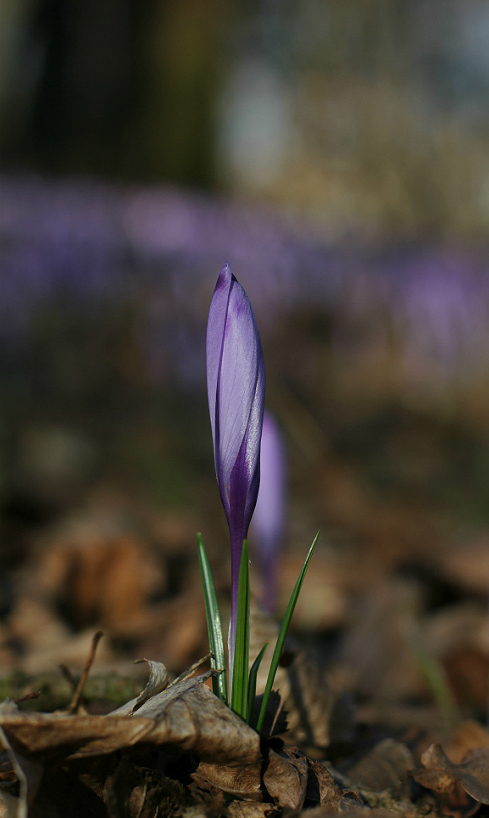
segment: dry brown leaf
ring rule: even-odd
[[[459,765],[455,765],[457,769],[457,777],[467,793],[477,801],[485,804],[489,804],[489,749],[488,747],[471,751]]]
[[[308,759],[309,773],[308,779],[307,796],[308,801],[318,801],[321,806],[328,809],[333,812],[338,809],[341,798],[340,791],[331,774],[324,765],[319,762]]]
[[[472,540],[459,542],[451,548],[445,548],[436,561],[438,569],[442,575],[458,585],[466,587],[470,591],[474,591],[483,594],[487,593],[487,577],[489,573],[489,553],[487,535],[474,536]]]
[[[407,786],[409,775],[414,766],[412,755],[407,746],[393,739],[385,739],[379,743],[356,764],[348,772],[348,776],[355,785],[365,787],[374,791],[393,790],[401,795]]]
[[[136,699],[129,702],[117,709],[117,714],[131,715],[141,708],[149,699],[169,688],[189,679],[200,666],[205,662],[211,658],[209,653],[196,662],[179,676],[174,680],[163,663],[145,659],[135,661],[135,664],[146,662],[150,669],[150,676],[146,685],[143,690]]]
[[[147,606],[150,594],[163,585],[164,579],[161,565],[147,544],[125,531],[117,517],[112,518],[101,510],[98,515],[93,509],[91,516],[65,522],[64,528],[58,532],[55,540],[45,545],[39,557],[39,564],[30,581],[35,594],[51,600],[57,600],[61,596],[70,606],[79,626],[84,626],[97,622],[106,627],[120,628],[122,623],[129,621]]]
[[[444,749],[448,757],[452,762],[459,763],[464,759],[469,751],[489,747],[489,731],[476,721],[468,719],[459,724],[452,735],[449,741],[444,743]]]
[[[263,781],[269,794],[279,807],[287,807],[298,810],[302,808],[307,790],[308,766],[306,758],[295,750],[296,748],[284,748],[282,750],[276,751],[270,749],[268,759],[267,767],[263,775]]]
[[[254,762],[240,766],[234,765],[207,763],[201,762],[196,772],[192,777],[196,785],[204,789],[214,787],[236,797],[254,801],[261,801],[263,797],[261,785],[261,757]]]
[[[171,676],[164,664],[150,660],[143,659],[136,662],[146,662],[150,670],[150,676],[146,685],[143,690],[136,699],[130,711],[132,713],[139,709],[148,699],[167,688],[171,679]]]
[[[266,818],[276,812],[275,809],[271,804],[267,804],[252,802],[233,801],[229,806],[227,811],[228,811],[229,818]]]
[[[421,760],[424,769],[418,769],[413,774],[414,779],[423,786],[436,792],[443,793],[447,793],[454,789],[456,781],[456,776],[452,768],[452,764],[439,744],[433,744],[421,755]]]
[[[201,770],[215,786],[245,798],[261,798],[260,789],[261,756],[259,735],[238,717],[203,684],[212,675],[211,670],[201,676],[179,681],[142,702],[136,713],[132,715],[135,699],[119,711],[106,716],[68,715],[64,713],[45,714],[20,712],[7,702],[0,710],[0,739],[9,754],[21,785],[21,796],[18,803],[18,816],[25,816],[28,804],[34,798],[43,773],[58,765],[105,756],[140,745],[144,747],[150,745],[177,753],[192,752],[202,760]],[[139,815],[138,809],[144,807],[147,796],[143,781],[138,783],[128,795],[129,802],[134,802],[133,812],[127,812],[128,818]],[[153,680],[164,678],[158,669]],[[100,800],[101,794],[95,789],[95,797]]]
[[[16,754],[45,758],[65,758],[103,754],[134,745],[153,726],[149,719],[134,719],[130,721],[126,716],[115,717],[105,716],[71,716],[60,713],[47,714],[41,713],[19,713],[15,715],[0,716],[0,726]]]
[[[463,761],[459,764],[451,762],[440,745],[436,744],[430,746],[420,759],[426,769],[416,771],[414,777],[416,781],[426,787],[440,793],[450,792],[455,786],[457,782],[461,784],[466,793],[479,802],[489,805],[489,748],[486,747],[469,752]]]
[[[260,742],[258,734],[237,716],[204,685],[191,679],[174,686],[154,697],[144,704],[137,714],[153,720],[151,729],[145,737],[145,741],[149,741],[160,745],[170,742],[181,750],[195,752],[203,762],[241,766],[254,765],[260,757]],[[209,677],[210,672],[196,679],[203,680]]]
[[[70,716],[60,713],[47,714],[31,713],[0,713],[0,725],[15,752],[27,757],[50,758],[77,758],[108,753],[143,742],[176,749],[182,752],[194,752],[204,761],[242,765],[255,763],[260,756],[259,737],[202,683],[212,674],[208,673],[198,677],[178,683],[147,700],[133,716],[121,715],[117,710],[107,716]]]

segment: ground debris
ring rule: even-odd
[[[47,713],[22,710],[29,702],[7,700],[0,704],[0,741],[3,748],[0,767],[0,818],[33,818],[39,814],[67,818],[216,818],[282,818],[336,816],[359,818],[421,818],[470,809],[470,799],[489,804],[489,733],[475,722],[466,721],[444,736],[444,747],[434,743],[421,757],[423,767],[415,770],[414,780],[433,792],[413,792],[412,771],[420,762],[420,750],[439,738],[435,733],[414,731],[403,734],[404,742],[365,722],[367,743],[355,747],[346,737],[347,755],[356,754],[354,765],[346,759],[336,771],[334,749],[331,763],[307,756],[304,745],[292,746],[285,741],[299,732],[271,735],[277,727],[286,730],[278,693],[274,712],[281,714],[271,733],[259,735],[213,694],[208,684],[215,670],[194,675],[207,656],[173,679],[163,664],[148,659],[149,679],[142,692],[106,715],[89,715],[79,706],[83,684],[79,682],[77,700],[64,710]],[[331,715],[331,688],[326,688],[327,708],[309,709],[313,723],[318,725],[313,742],[324,760]],[[309,684],[300,685],[308,702],[318,705],[322,693],[314,694],[318,677],[306,672]],[[299,673],[304,673],[308,664],[293,658]],[[93,657],[93,648],[85,667],[87,677]]]
[[[167,776],[162,775],[155,770],[135,766],[129,758],[125,757],[106,780],[104,788],[104,800],[110,818],[172,818],[182,814],[182,809],[193,804],[193,800],[189,790],[179,782]]]

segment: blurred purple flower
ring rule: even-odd
[[[202,306],[208,297],[207,274],[229,252],[231,267],[240,265],[251,285],[259,280],[260,300],[254,309],[259,321],[263,315],[267,331],[302,310],[325,314],[332,323],[332,339],[339,351],[357,349],[364,355],[365,336],[389,350],[394,343],[406,382],[431,389],[463,379],[484,377],[489,361],[489,254],[486,249],[468,252],[451,247],[397,247],[389,243],[385,249],[362,250],[353,243],[339,247],[313,239],[305,221],[284,219],[270,208],[238,204],[209,196],[163,187],[124,187],[75,179],[55,180],[0,175],[0,372],[19,366],[36,349],[38,318],[53,308],[86,319],[87,329],[117,308],[133,303],[140,314],[137,328],[145,357],[155,378],[178,379],[188,387],[199,372],[195,342],[206,316]]]
[[[229,527],[231,543],[231,616],[229,641],[232,667],[236,629],[238,579],[243,540],[247,537],[248,529],[257,498],[260,476],[260,443],[263,419],[265,380],[264,362],[260,339],[249,299],[226,264],[221,270],[210,306],[206,341],[208,399],[214,447],[215,466],[221,497]]]
[[[261,569],[263,586],[262,597],[262,605],[271,613],[275,613],[277,600],[277,579],[279,550],[284,537],[286,499],[285,454],[281,432],[274,418],[269,411],[264,412],[260,460],[260,486],[252,524],[257,545],[256,554]]]

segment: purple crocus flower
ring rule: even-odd
[[[260,474],[260,444],[263,419],[265,380],[263,353],[254,315],[248,297],[226,264],[222,269],[216,285],[209,311],[206,346],[208,399],[214,447],[215,467],[222,501],[229,526],[231,545],[231,616],[229,640],[231,669],[233,664],[236,629],[238,581],[243,541],[246,537],[258,494]]]
[[[259,490],[252,527],[257,544],[256,553],[261,568],[263,589],[262,596],[262,604],[271,614],[275,613],[277,598],[277,575],[279,550],[283,540],[284,532],[286,499],[285,456],[282,434],[273,416],[268,410],[264,412],[260,465],[261,474]]]

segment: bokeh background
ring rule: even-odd
[[[205,388],[205,323],[212,291],[222,263],[227,260],[252,300],[263,341],[267,371],[267,405],[281,426],[287,452],[289,497],[286,533],[280,558],[283,605],[309,542],[320,527],[321,545],[297,611],[296,629],[314,635],[325,662],[341,657],[342,682],[366,697],[428,696],[419,655],[439,659],[456,698],[482,709],[486,703],[489,639],[485,613],[489,574],[489,7],[480,0],[385,0],[255,0],[4,0],[0,5],[0,656],[3,670],[36,671],[82,657],[96,624],[107,631],[103,660],[150,655],[179,670],[205,650],[205,630],[195,555],[195,531],[203,530],[224,601],[228,582],[227,534],[214,477]]]

